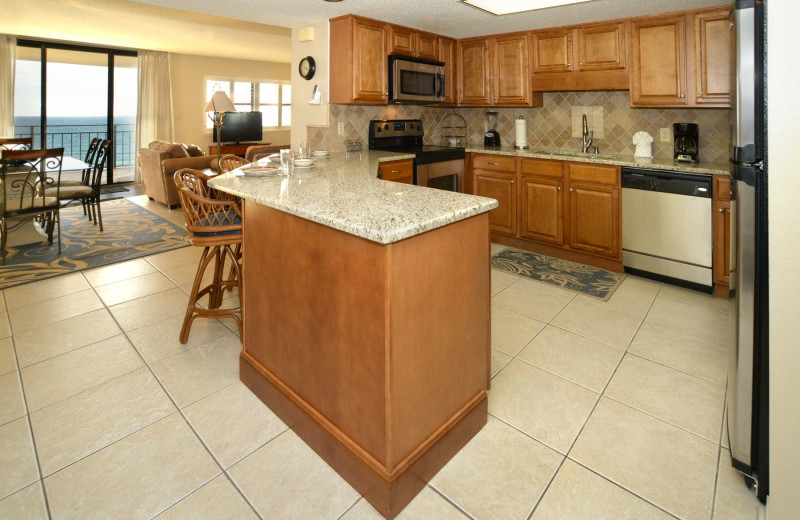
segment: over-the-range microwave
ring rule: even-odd
[[[440,103],[444,101],[445,91],[445,72],[444,63],[435,61],[412,58],[404,56],[389,55],[389,103],[414,103],[425,104]]]

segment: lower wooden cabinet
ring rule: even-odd
[[[474,194],[498,200],[499,206],[489,213],[490,230],[511,235],[515,235],[517,231],[517,195],[515,183],[515,175],[511,174],[482,172],[475,172],[473,184],[476,193]]]
[[[517,247],[611,269],[621,270],[621,233],[620,168],[616,166],[523,158],[506,157],[488,154],[474,154],[471,161],[473,194],[498,199],[499,206],[490,213],[490,227],[496,241]],[[516,171],[509,170],[515,163]]]
[[[713,239],[712,256],[712,280],[715,287],[715,296],[729,297],[730,273],[731,229],[730,228],[731,212],[730,189],[730,177],[715,175],[713,179],[713,198],[712,235]]]
[[[413,160],[406,160],[394,161],[379,163],[380,177],[383,180],[409,184],[413,184]]]

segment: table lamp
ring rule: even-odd
[[[223,124],[224,117],[227,112],[235,112],[236,108],[226,93],[222,91],[215,91],[205,108],[205,112],[213,112],[213,116],[209,113],[208,115],[216,129],[217,140],[218,172],[221,173],[221,128]]]

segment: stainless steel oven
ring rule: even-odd
[[[418,103],[427,104],[443,102],[445,93],[445,74],[444,64],[440,62],[410,58],[403,56],[389,55],[389,103]]]
[[[369,128],[369,149],[391,151],[401,153],[411,153],[415,154],[414,163],[414,184],[427,187],[464,193],[465,187],[465,149],[461,147],[455,147],[423,144],[424,129],[421,120],[371,120]]]

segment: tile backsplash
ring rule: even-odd
[[[653,137],[653,155],[657,158],[672,158],[672,137],[668,143],[660,142],[658,129],[668,127],[671,135],[673,122],[698,123],[700,161],[727,162],[729,142],[729,111],[725,109],[693,109],[631,108],[628,91],[599,91],[595,92],[562,92],[544,93],[543,108],[499,108],[491,110],[498,112],[498,132],[504,145],[514,145],[514,120],[521,116],[527,120],[528,144],[531,149],[555,149],[580,150],[583,137],[573,135],[573,108],[578,107],[578,112],[592,110],[596,126],[601,121],[602,128],[595,127],[594,145],[599,146],[601,153],[633,155],[632,137],[636,132],[645,131]],[[455,112],[466,120],[466,137],[469,144],[482,146],[486,108],[454,108],[407,105],[365,106],[330,104],[329,109],[329,127],[309,127],[307,138],[314,148],[344,151],[346,140],[360,140],[367,149],[368,122],[372,119],[421,119],[426,129],[425,141],[429,144],[447,144],[441,128],[444,118]],[[342,137],[337,132],[339,122],[345,124],[345,131]]]

